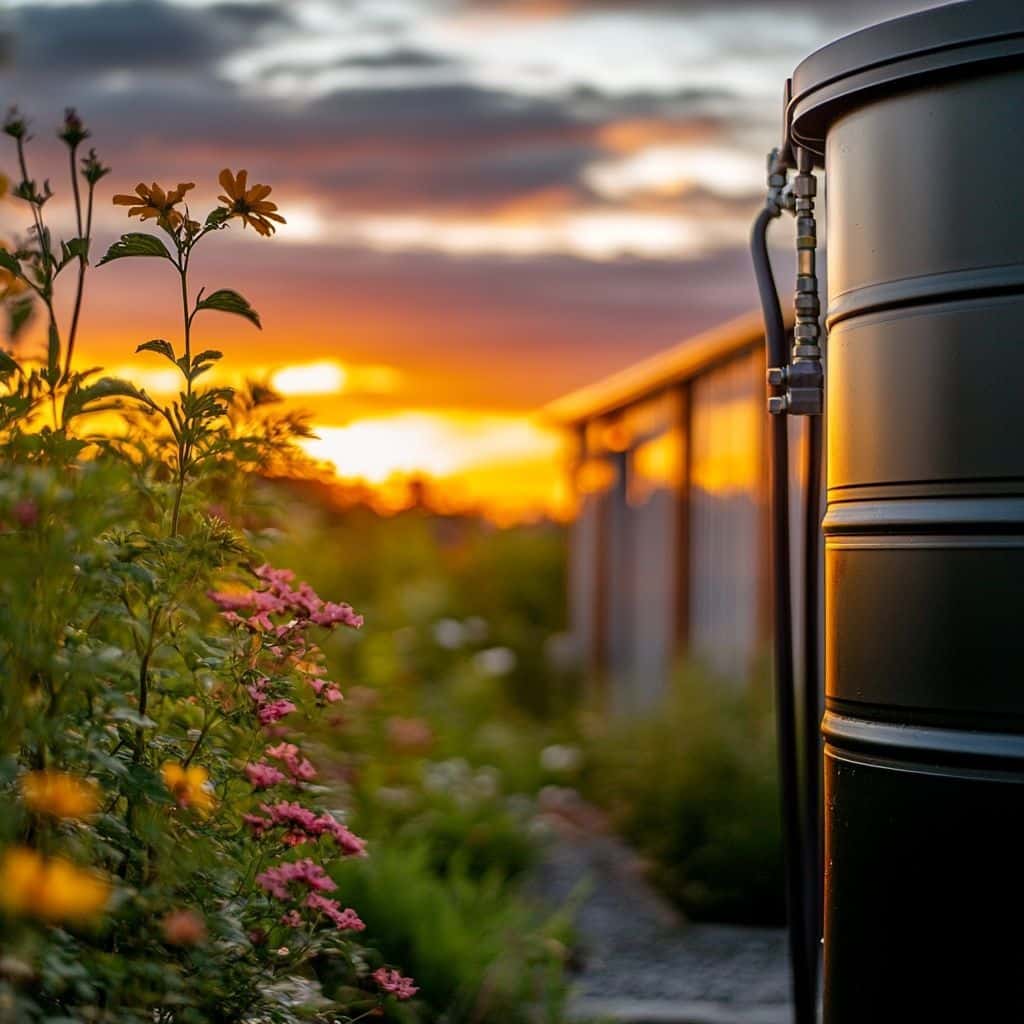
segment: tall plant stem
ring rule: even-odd
[[[155,646],[160,609],[159,607],[151,613],[149,623],[149,631],[146,644],[140,660],[138,700],[138,713],[141,719],[146,716],[148,709],[149,687],[149,666]],[[144,728],[140,723],[136,728],[133,756],[133,762],[137,764],[141,761],[144,745]]]
[[[178,445],[178,474],[171,523],[171,537],[177,536],[179,527],[181,505],[191,450],[190,442],[185,435],[190,417],[183,409],[182,435]],[[188,251],[182,254],[178,268],[180,277],[184,330],[184,355],[186,366],[186,397],[191,397],[192,385],[190,370],[191,366],[191,322],[192,318],[190,313],[187,275],[188,271]]]
[[[62,382],[66,382],[70,375],[71,364],[77,333],[84,291],[84,281],[87,267],[88,251],[93,214],[94,192],[94,184],[90,181],[87,196],[87,206],[83,233],[83,226],[78,184],[75,176],[74,151],[72,149],[71,166],[79,237],[85,240],[86,251],[79,256],[79,263],[75,299],[69,331]]]
[[[45,239],[45,232],[40,210],[34,199],[26,199],[32,208],[34,223],[48,279],[50,274],[50,264],[49,247]],[[25,154],[23,138],[19,137],[16,141],[16,146],[20,170],[22,177],[22,183],[26,188],[30,185]]]

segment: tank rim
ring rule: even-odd
[[[983,68],[1006,66],[1024,69],[1024,5],[1017,0],[963,0],[879,23],[838,39],[810,54],[797,66],[787,84],[785,122],[787,142],[810,150],[823,161],[827,128],[842,114],[875,95],[915,86],[929,79],[946,79],[976,73]]]

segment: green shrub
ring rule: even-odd
[[[654,881],[692,918],[753,923],[781,923],[784,919],[781,841],[773,722],[768,681],[759,677],[747,689],[691,670],[681,673],[664,707],[648,717],[608,722],[589,740],[584,786],[591,798],[609,808],[625,836],[651,858]]]
[[[52,191],[28,175],[27,122],[12,108],[1,129],[14,142],[21,175],[13,196],[30,207],[31,229],[13,247],[0,246],[0,297],[15,347],[0,350],[0,823],[0,1023],[213,1024],[325,1022],[364,1015],[417,991],[362,940],[359,916],[336,901],[323,859],[362,854],[364,844],[322,803],[315,768],[292,741],[343,696],[326,674],[316,641],[338,624],[358,628],[362,622],[349,606],[325,601],[290,572],[266,566],[252,536],[239,528],[246,479],[259,468],[292,463],[292,439],[305,433],[301,418],[272,412],[273,395],[257,384],[237,389],[205,383],[223,354],[198,346],[212,313],[239,315],[259,327],[259,316],[239,293],[195,288],[188,269],[196,248],[240,220],[265,237],[281,219],[265,185],[246,186],[246,171],[220,173],[221,205],[194,221],[184,200],[191,182],[166,190],[154,184],[113,199],[158,231],[125,233],[96,265],[142,257],[164,272],[182,306],[181,340],[144,340],[137,350],[172,364],[181,390],[164,405],[129,383],[76,368],[72,354],[89,255],[95,187],[108,172],[93,152],[77,153],[88,133],[72,109],[58,132],[68,149],[78,236],[58,243],[42,216]],[[332,1005],[315,989],[312,968],[324,958],[346,966],[346,985]],[[15,338],[34,312],[44,318],[47,344],[38,358]],[[67,329],[54,301],[67,279],[75,281]]]
[[[402,963],[420,985],[419,999],[429,1006],[430,1019],[444,1020],[448,1024],[545,1024],[560,1021],[565,990],[562,975],[569,926],[563,914],[545,920],[518,897],[513,884],[496,869],[481,877],[467,868],[466,858],[455,852],[440,872],[435,860],[436,851],[429,842],[395,840],[366,859],[338,864],[332,875],[358,908],[376,947],[387,957]]]

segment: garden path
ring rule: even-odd
[[[791,1018],[785,933],[780,929],[688,923],[647,884],[638,855],[607,829],[602,814],[570,791],[546,792],[542,813],[552,837],[533,884],[534,893],[548,905],[561,905],[575,893],[580,901],[576,922],[580,943],[579,965],[569,1010],[572,1021],[614,1021],[620,1024],[789,1024]]]

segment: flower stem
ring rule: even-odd
[[[171,537],[177,536],[179,528],[181,505],[189,462],[191,445],[186,435],[191,417],[183,409],[183,426],[178,445],[178,474],[171,523]],[[184,329],[184,347],[186,387],[185,391],[186,397],[191,397],[192,385],[190,370],[191,366],[191,320],[187,277],[189,252],[185,250],[181,255],[178,267],[180,276]]]
[[[75,299],[69,332],[64,368],[61,380],[66,383],[70,375],[70,371],[82,304],[88,252],[93,215],[94,191],[94,183],[89,183],[87,199],[87,207],[83,235],[83,228],[78,185],[74,173],[74,151],[72,151],[72,179],[74,188],[79,237],[85,239],[85,252],[80,255]]]

